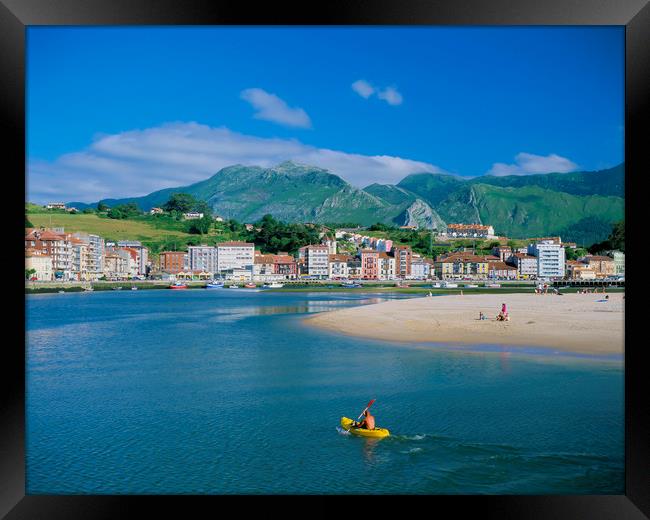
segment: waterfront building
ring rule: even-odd
[[[32,269],[36,272],[30,275],[30,279],[35,279],[41,281],[50,281],[54,279],[52,257],[44,252],[32,248],[26,249],[25,258],[25,269],[30,270]]]
[[[596,274],[594,269],[586,264],[582,262],[574,260],[570,260],[566,262],[566,277],[573,280],[592,280],[596,279]]]
[[[363,249],[361,252],[361,276],[363,279],[376,280],[379,276],[379,252],[371,249]]]
[[[456,252],[446,255],[442,255],[436,258],[434,265],[435,275],[439,278],[443,279],[454,278],[477,278],[482,279],[487,278],[489,273],[488,268],[490,263],[494,263],[499,261],[498,257],[480,256],[467,252]]]
[[[395,259],[395,263],[396,275],[399,278],[406,278],[411,275],[411,271],[412,251],[410,246],[395,246],[393,249],[393,255]]]
[[[130,277],[136,269],[135,261],[130,251],[128,251],[122,248],[108,247],[106,250],[104,261],[104,275],[109,279],[124,279]]]
[[[341,254],[330,254],[328,257],[328,279],[347,279],[349,275],[348,270],[348,262],[353,258],[349,255]]]
[[[218,251],[216,247],[205,245],[200,245],[198,246],[189,246],[187,256],[187,267],[189,271],[203,271],[212,273],[216,273],[218,270]]]
[[[615,267],[615,275],[620,276],[625,276],[625,253],[617,250],[613,250],[608,252],[608,256],[612,257],[614,261]]]
[[[296,277],[297,266],[295,260],[291,256],[284,252],[276,254],[262,254],[256,250],[252,274],[254,281],[271,282],[292,279]]]
[[[378,278],[381,280],[394,280],[396,277],[396,259],[392,256],[385,252],[378,252]]]
[[[89,244],[73,236],[69,238],[72,249],[72,261],[71,278],[78,281],[85,281],[89,280],[88,272],[89,260]]]
[[[182,272],[188,270],[189,268],[188,254],[181,251],[165,251],[160,253],[159,257],[160,271],[173,274]]]
[[[293,279],[297,278],[298,269],[296,261],[293,256],[289,255],[288,252],[279,252],[273,256],[274,268],[274,274],[282,276],[285,279]]]
[[[517,278],[517,268],[500,261],[488,263],[488,278],[497,279],[504,279],[509,280]]]
[[[249,269],[252,274],[255,252],[253,243],[238,241],[221,242],[216,245],[217,255],[217,271],[220,272],[236,269]]]
[[[411,278],[418,280],[424,280],[429,278],[431,274],[431,263],[423,258],[416,258],[411,263]]]
[[[118,241],[117,244],[118,247],[124,247],[134,249],[138,252],[137,258],[136,275],[147,275],[148,255],[148,249],[142,245],[140,241],[130,241]]]
[[[537,276],[542,279],[547,278],[563,278],[565,275],[565,250],[562,246],[558,236],[557,240],[553,239],[544,239],[537,242],[533,243],[528,246],[528,254],[537,258]]]
[[[325,245],[308,245],[304,250],[304,258],[308,274],[310,277],[314,276],[320,278],[327,278],[329,266],[329,248]]]
[[[348,279],[360,279],[362,276],[362,267],[361,260],[356,257],[352,257],[352,259],[347,262]]]
[[[589,267],[593,269],[597,278],[603,278],[616,275],[616,268],[614,259],[609,256],[591,255],[587,255],[580,260]]]
[[[537,278],[537,258],[527,254],[517,252],[513,254],[507,259],[506,263],[516,268],[517,270],[518,277],[524,279],[532,279]]]
[[[87,270],[87,280],[95,280],[102,276],[103,272],[103,268],[105,245],[104,240],[101,236],[93,234],[80,232],[72,234],[73,237],[83,241],[88,245]]]
[[[25,239],[25,247],[34,249],[44,254],[51,256],[53,265],[54,279],[59,280],[70,280],[72,277],[72,245],[67,235],[64,234],[62,228],[59,233],[49,229],[29,229]]]
[[[446,234],[449,236],[456,238],[495,238],[494,229],[491,225],[469,224],[448,224]]]

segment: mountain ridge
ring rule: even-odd
[[[394,225],[414,225],[422,228],[442,230],[450,222],[490,223],[498,234],[517,237],[548,235],[566,229],[579,235],[589,227],[580,222],[594,222],[598,229],[624,217],[624,163],[604,170],[540,174],[521,176],[482,176],[465,179],[449,174],[423,172],[408,175],[397,184],[372,184],[359,189],[327,169],[288,161],[271,167],[234,165],[223,168],[205,180],[185,186],[158,190],[144,196],[98,201],[111,206],[134,201],[144,211],[164,204],[172,193],[185,192],[207,202],[221,216],[248,222],[257,220],[268,213],[281,220],[324,223],[329,222],[358,222],[364,226],[379,222]],[[93,206],[85,203],[71,202],[77,208]]]

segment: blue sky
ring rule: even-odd
[[[624,122],[624,31],[622,27],[351,27],[342,28],[165,27],[29,27],[27,31],[27,127],[28,191],[30,200],[96,200],[107,197],[141,195],[160,188],[193,183],[232,163],[271,165],[287,158],[326,167],[360,188],[372,182],[395,182],[415,171],[447,172],[465,176],[518,174],[599,169],[623,162]]]

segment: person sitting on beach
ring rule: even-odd
[[[364,420],[359,423],[355,421],[352,425],[357,428],[362,428],[366,429],[371,430],[375,428],[375,417],[370,414],[368,410],[365,410],[363,415],[365,416]]]
[[[484,314],[483,314],[481,310],[479,313],[479,320],[484,320],[485,318]]]

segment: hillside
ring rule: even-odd
[[[206,180],[194,184],[161,190],[142,197],[102,200],[110,206],[134,201],[142,210],[163,205],[172,193],[184,192],[209,203],[216,214],[243,222],[255,222],[267,213],[286,222],[310,222],[321,223],[356,222],[365,226],[378,222],[395,226],[405,225],[442,230],[449,223],[481,223],[493,225],[497,234],[519,238],[542,235],[560,234],[582,244],[604,240],[612,223],[624,218],[624,164],[609,169],[591,172],[557,173],[503,177],[483,176],[468,179],[450,175],[426,173],[408,175],[396,185],[373,184],[363,189],[356,188],[336,175],[322,168],[287,161],[271,168],[237,165],[224,168]],[[87,204],[74,202],[69,204],[83,209]]]

